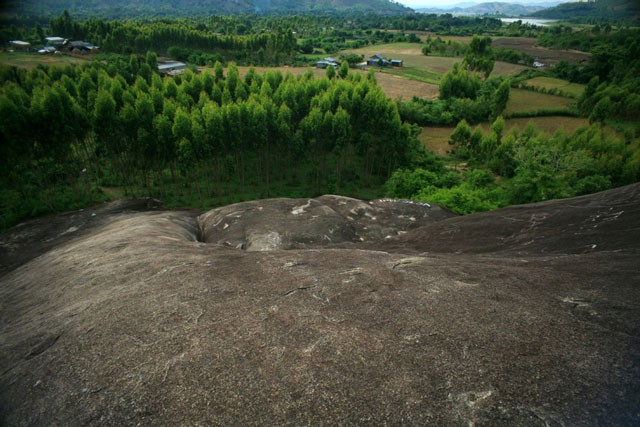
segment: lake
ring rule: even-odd
[[[501,18],[501,22],[509,24],[518,21],[522,21],[523,24],[527,24],[539,26],[548,26],[558,21],[555,20],[543,19],[524,18]]]

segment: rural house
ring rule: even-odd
[[[48,36],[50,37],[45,37],[45,39],[49,46],[63,45],[65,43],[66,39],[56,36]]]
[[[366,61],[368,66],[389,66],[390,62],[387,60],[385,55],[381,54],[375,54],[372,56]]]
[[[50,46],[45,46],[37,51],[37,53],[44,54],[54,54],[58,53],[55,48],[56,47]]]
[[[9,42],[13,50],[28,51],[31,49],[31,44],[28,42],[23,41],[19,40],[14,40]]]
[[[84,53],[95,52],[100,49],[96,46],[95,46],[90,43],[82,41],[71,41],[65,40],[62,46],[63,49],[69,52],[76,53]]]
[[[185,63],[169,59],[163,58],[157,60],[158,68],[158,72],[163,75],[169,76],[173,76],[183,74],[186,67]]]
[[[335,59],[331,57],[328,57],[321,60],[316,63],[316,67],[321,69],[325,69],[331,66],[335,68],[337,68],[340,66],[340,62]]]
[[[389,66],[402,67],[404,61],[396,59],[392,60],[388,60],[385,55],[381,54],[376,54],[368,58],[366,62],[367,66],[372,66],[391,67]]]

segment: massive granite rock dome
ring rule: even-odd
[[[198,217],[203,241],[254,251],[286,249],[333,248],[348,248],[363,241],[378,243],[406,233],[410,230],[436,221],[454,216],[451,212],[438,206],[403,200],[379,200],[367,202],[345,197],[327,195],[313,199],[276,199],[241,203],[213,210]]]
[[[511,208],[459,218],[441,207],[395,200],[362,201],[336,196],[297,200],[277,199],[242,203],[205,212],[167,210],[154,200],[120,201],[81,211],[25,222],[0,237],[0,422],[4,425],[296,425],[375,425],[502,426],[637,425],[640,421],[640,184],[589,196]]]

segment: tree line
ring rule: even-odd
[[[70,9],[76,15],[83,17],[99,17],[107,19],[158,18],[207,16],[213,13],[224,15],[255,14],[274,16],[283,15],[319,13],[324,14],[361,13],[395,14],[406,13],[410,10],[401,4],[384,0],[353,0],[347,3],[341,2],[306,0],[247,0],[241,1],[209,0],[205,2],[198,0],[183,0],[179,1],[161,0],[111,0],[107,2],[86,1],[82,2],[71,2],[63,0],[22,0],[18,2],[10,2],[6,8],[11,12],[23,15],[33,15],[50,16],[60,14],[65,8]]]
[[[550,137],[533,126],[528,126],[523,130],[513,129],[507,133],[503,117],[498,117],[486,132],[479,126],[473,130],[465,120],[459,123],[450,137],[453,158],[466,164],[463,171],[448,168],[442,160],[433,162],[429,166],[412,169],[401,169],[395,172],[385,185],[388,196],[442,204],[460,214],[491,210],[506,206],[588,194],[640,181],[640,145],[638,140],[630,141],[616,136],[601,126],[583,127],[570,134],[559,132]]]

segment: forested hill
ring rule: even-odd
[[[370,12],[383,14],[412,12],[408,8],[389,0],[111,0],[107,1],[95,0],[78,1],[70,0],[28,0],[22,1],[14,0],[6,3],[12,4],[9,10],[25,15],[48,16],[61,14],[65,10],[78,17],[99,17],[117,19],[136,17],[152,17],[185,16],[242,13],[303,13],[364,12]]]
[[[640,2],[637,0],[597,0],[593,2],[580,2],[566,3],[534,13],[533,16],[540,18],[566,20],[576,22],[581,22],[594,23],[604,21],[617,20],[629,23],[640,23]]]

